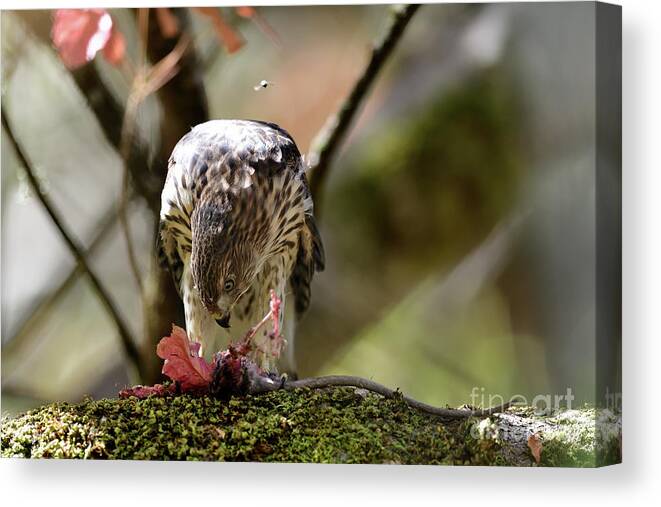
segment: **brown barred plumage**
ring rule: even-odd
[[[313,217],[313,205],[306,179],[303,160],[291,136],[277,125],[257,121],[235,120],[214,120],[197,126],[180,140],[170,158],[167,178],[162,194],[160,238],[163,257],[172,273],[185,305],[187,331],[190,338],[200,342],[207,357],[227,345],[230,336],[225,326],[231,325],[231,337],[237,339],[268,312],[269,289],[274,289],[283,302],[283,326],[288,344],[280,366],[283,371],[294,371],[293,344],[295,321],[309,306],[310,285],[314,272],[324,268],[324,249]],[[263,368],[273,370],[274,347],[265,331],[258,340],[254,358]]]

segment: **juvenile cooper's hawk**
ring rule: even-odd
[[[293,342],[296,319],[309,307],[310,285],[314,272],[324,268],[324,252],[313,214],[313,205],[304,170],[304,164],[295,142],[287,132],[276,125],[260,121],[214,120],[196,126],[178,142],[169,161],[169,170],[163,191],[160,218],[161,253],[167,262],[184,303],[187,333],[190,339],[201,343],[204,355],[208,357],[228,344],[230,324],[233,338],[238,339],[269,311],[269,293],[272,288],[282,300],[281,322],[287,344],[279,366],[284,371],[294,371]],[[265,331],[257,336],[253,359],[266,370],[275,368],[273,357],[275,344]]]

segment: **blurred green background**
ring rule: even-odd
[[[388,62],[333,166],[324,195],[320,228],[327,251],[327,270],[314,278],[312,306],[300,326],[296,352],[301,376],[336,373],[355,374],[375,379],[431,404],[469,403],[471,392],[502,395],[564,394],[571,387],[577,402],[595,402],[595,202],[594,5],[587,3],[553,4],[426,5],[415,15],[392,59]],[[11,413],[52,400],[78,400],[85,396],[112,396],[129,382],[115,330],[81,276],[34,319],[34,310],[72,270],[75,264],[30,189],[3,132],[2,167],[2,411]],[[275,122],[291,132],[302,153],[348,92],[367,61],[370,44],[382,31],[388,14],[386,6],[260,7],[261,14],[280,36],[280,47],[248,20],[235,20],[247,44],[235,54],[226,55],[204,17],[192,17],[212,118],[251,118]],[[2,12],[2,103],[43,184],[81,241],[86,244],[120,197],[121,159],[107,141],[54,50],[34,37],[15,12]],[[136,288],[129,271],[122,237],[115,225],[92,261],[136,333],[143,320]],[[146,269],[153,240],[145,207],[136,200],[129,210],[142,266]],[[149,97],[139,116],[141,135],[155,141],[161,108]],[[98,57],[94,63],[119,99],[125,100],[129,89],[119,73]],[[135,53],[135,18],[128,10],[113,10],[113,15]],[[256,92],[253,87],[264,78],[274,84]]]

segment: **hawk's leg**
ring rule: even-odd
[[[284,310],[281,315],[283,321],[281,325],[282,333],[285,340],[284,348],[278,363],[280,373],[286,373],[289,379],[297,379],[297,373],[295,357],[295,344],[296,318],[294,306],[294,302],[290,299],[289,304],[285,305]]]

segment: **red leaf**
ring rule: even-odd
[[[254,7],[246,6],[238,6],[236,7],[235,8],[235,12],[240,16],[245,18],[249,18],[253,17],[256,13],[256,11]]]
[[[169,8],[156,8],[156,19],[163,38],[174,38],[179,32],[179,23],[175,15],[171,12]]]
[[[123,34],[114,27],[111,36],[103,50],[103,55],[109,63],[116,66],[120,64],[124,57],[126,50],[126,43]]]
[[[203,389],[208,388],[213,376],[214,365],[206,362],[203,357],[199,357],[200,343],[189,341],[185,331],[174,325],[170,336],[162,338],[157,347],[157,355],[165,361],[161,372],[166,375],[174,381],[179,382],[182,391]]]
[[[92,60],[98,52],[106,47],[113,35],[113,19],[105,9],[60,9],[55,11],[51,36],[54,44],[58,51],[65,65],[70,69],[75,69]],[[124,38],[113,41],[113,48],[108,51],[116,61],[117,56],[123,56],[123,51],[120,47]]]
[[[233,53],[239,50],[243,46],[244,42],[240,35],[229,25],[227,24],[217,8],[211,7],[196,7],[195,10],[200,13],[208,17],[212,22],[218,36],[225,46],[229,53]]]
[[[278,34],[262,16],[258,12],[255,7],[243,6],[235,7],[235,12],[241,17],[251,19],[266,36],[269,37],[276,46],[281,47],[282,43]]]
[[[527,440],[527,444],[536,463],[539,464],[541,459],[541,454],[543,446],[539,433],[529,435]]]

